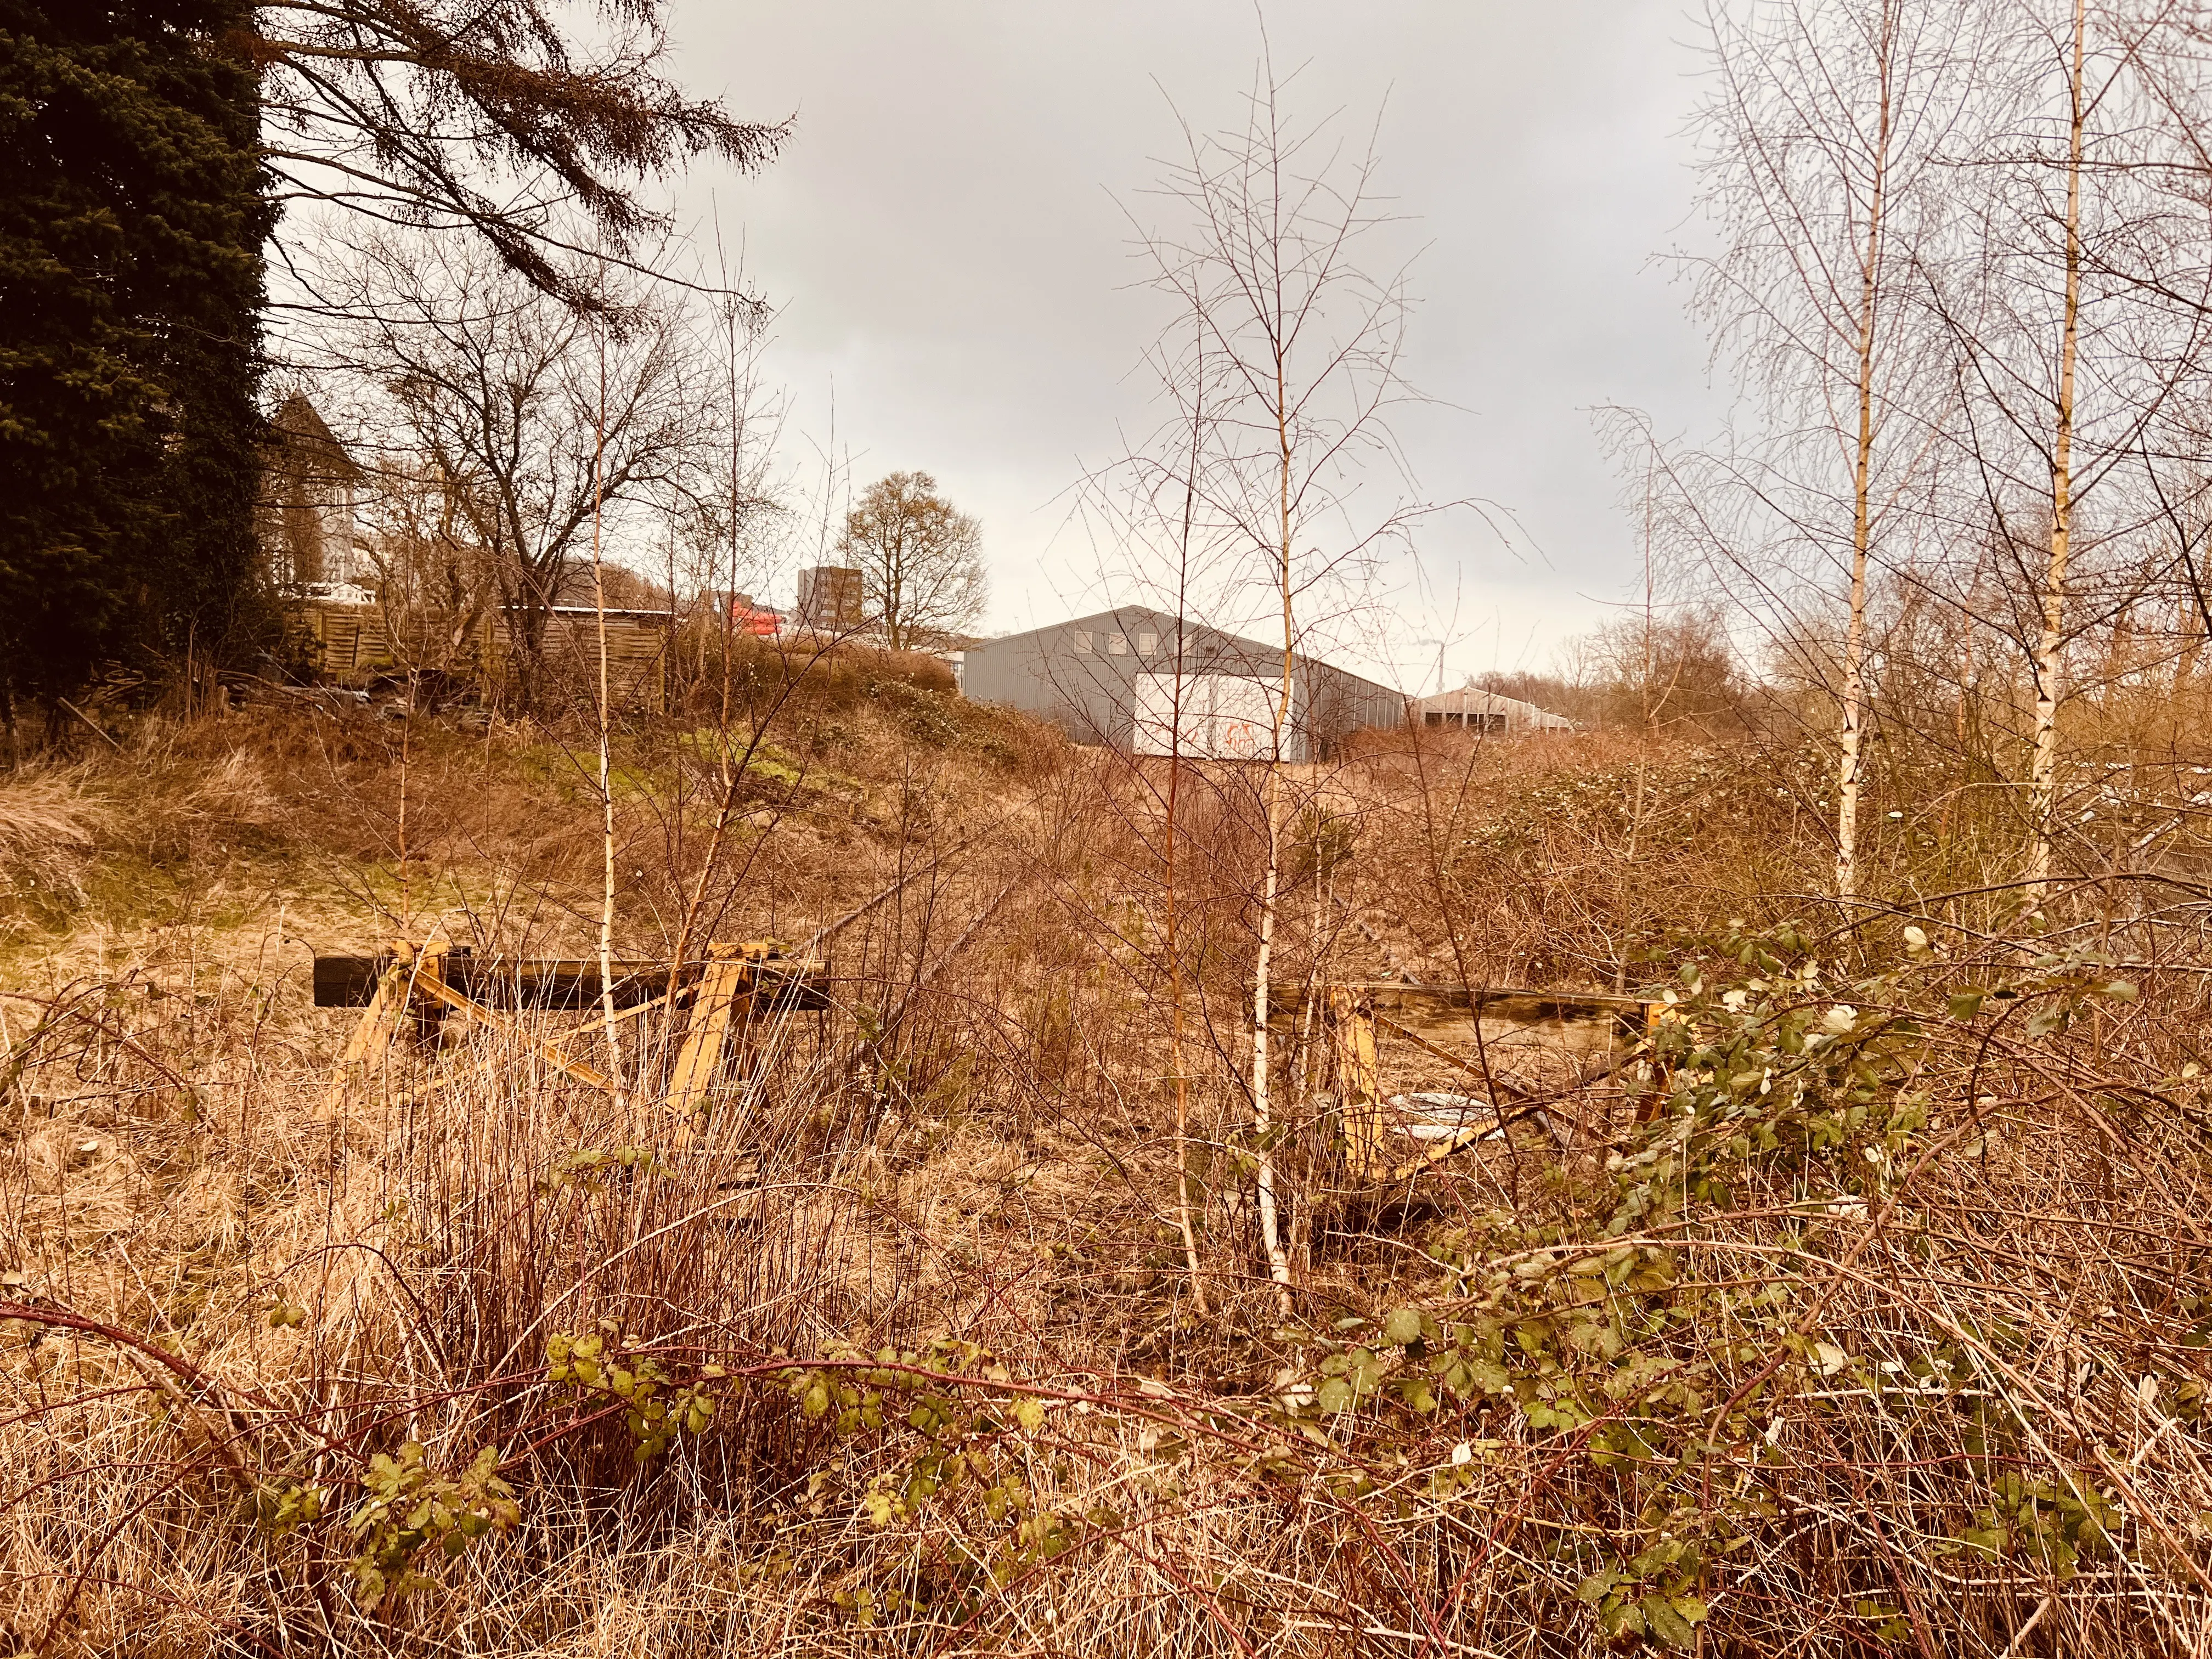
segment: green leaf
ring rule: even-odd
[[[1638,1604],[1649,1631],[1668,1646],[1679,1649],[1689,1648],[1695,1640],[1694,1626],[1683,1618],[1668,1598],[1655,1595],[1643,1598]]]
[[[2008,1540],[2007,1531],[2000,1526],[1984,1528],[1971,1528],[1963,1529],[1959,1535],[1960,1540],[1971,1551],[1986,1559],[1994,1560],[2002,1554]]]
[[[1503,1365],[1495,1361],[1486,1358],[1480,1358],[1471,1361],[1468,1368],[1474,1385],[1488,1394],[1496,1395],[1506,1393],[1510,1389],[1510,1376]]]
[[[1422,1333],[1420,1316],[1417,1310],[1408,1307],[1401,1307],[1392,1311],[1386,1321],[1385,1334],[1388,1342],[1398,1345],[1409,1345],[1420,1340]]]
[[[1018,1401],[1013,1407],[1013,1416],[1023,1429],[1033,1432],[1042,1425],[1047,1414],[1044,1401],[1034,1397],[1024,1397]]]
[[[1349,1408],[1354,1403],[1355,1395],[1352,1386],[1341,1376],[1328,1378],[1322,1383],[1317,1392],[1317,1400],[1322,1410],[1332,1413],[1340,1413]]]
[[[1971,1020],[1978,1012],[1983,1002],[1986,994],[1977,989],[1953,994],[1949,999],[1949,1012],[1954,1018],[1962,1022]]]

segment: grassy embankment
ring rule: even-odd
[[[757,1028],[694,1142],[653,1097],[665,1036],[631,1032],[619,1099],[550,1073],[524,1044],[449,1031],[334,1099],[327,1083],[352,1016],[307,1006],[309,953],[437,932],[488,951],[586,953],[600,854],[586,739],[571,732],[284,710],[125,732],[119,747],[0,782],[5,872],[0,1629],[46,1652],[1583,1653],[1612,1642],[1746,1654],[2195,1651],[2212,1608],[2203,1050],[2211,1034],[2185,878],[2069,886],[2031,921],[1999,876],[1992,823],[1954,801],[1885,830],[1879,902],[1848,916],[1825,907],[1817,771],[1787,749],[1586,738],[1534,747],[1381,744],[1299,781],[1288,975],[1672,989],[1684,1012],[1631,1067],[1524,1073],[1558,1133],[1528,1126],[1386,1194],[1346,1182],[1328,1101],[1287,1071],[1279,1145],[1299,1283],[1285,1317],[1256,1264],[1242,1081],[1254,825],[1249,778],[1187,776],[1170,886],[1158,798],[1163,781],[927,690],[859,684],[783,705],[763,728],[641,724],[617,750],[623,950],[811,931],[914,869],[926,872],[833,941],[834,1011]],[[1441,1061],[1385,1042],[1386,1087],[1465,1087]],[[1188,1133],[1179,1138],[1167,1036],[1182,1005]],[[1197,1284],[1176,1222],[1179,1171],[1194,1195]]]

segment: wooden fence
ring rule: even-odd
[[[434,617],[392,617],[378,607],[315,600],[304,603],[294,612],[305,653],[317,677],[347,684],[406,672],[440,672],[474,681],[489,695],[497,696],[507,686],[514,649],[503,617],[487,614],[463,629]],[[611,696],[619,704],[664,709],[668,701],[673,617],[660,612],[608,612],[605,623]],[[592,684],[596,676],[598,653],[597,615],[588,609],[557,608],[547,618],[543,655],[550,675],[560,680]]]

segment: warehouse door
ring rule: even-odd
[[[1263,761],[1269,758],[1279,684],[1249,677],[1218,674],[1188,675],[1180,679],[1180,707],[1176,675],[1150,672],[1137,678],[1133,747],[1138,754],[1163,756],[1179,751],[1184,757]],[[1296,727],[1296,707],[1286,731],[1283,759],[1294,763],[1304,760],[1304,743]]]

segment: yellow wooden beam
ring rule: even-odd
[[[411,999],[411,982],[415,969],[413,945],[402,943],[396,947],[394,962],[384,972],[334,1071],[319,1107],[325,1116],[341,1111],[356,1069],[366,1074],[383,1061]]]
[[[1366,1179],[1380,1161],[1383,1127],[1380,1098],[1380,1080],[1376,1036],[1377,1017],[1369,1004],[1347,987],[1330,987],[1325,991],[1323,1012],[1346,1145],[1347,1170],[1355,1179]]]
[[[758,959],[741,947],[732,951],[709,953],[667,1091],[667,1103],[678,1116],[678,1143],[686,1144],[693,1137],[708,1103],[708,1094],[721,1064],[729,1033],[741,1004],[749,999],[755,987]]]
[[[592,1067],[570,1059],[556,1044],[522,1032],[507,1021],[439,979],[425,979],[419,983],[418,989],[435,999],[446,1007],[482,1026],[523,1042],[548,1063],[567,1075],[610,1094],[617,1091],[613,1081]]]

